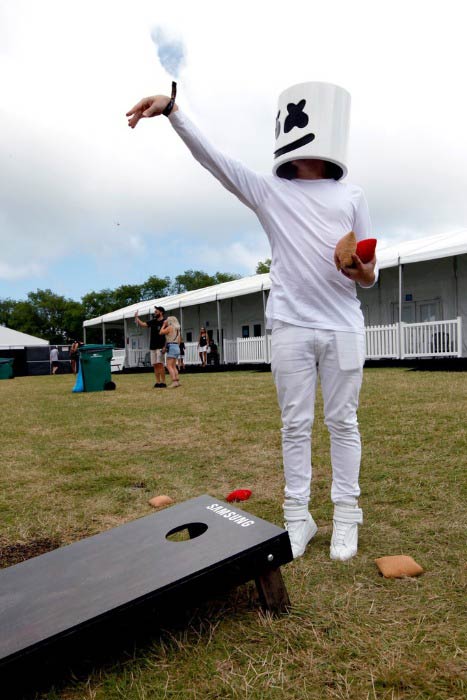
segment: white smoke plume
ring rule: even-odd
[[[151,33],[151,38],[156,47],[159,60],[164,69],[173,77],[179,79],[180,71],[186,63],[186,53],[184,44],[182,40],[176,38],[170,37],[166,31],[160,27],[155,27]]]

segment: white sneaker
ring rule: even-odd
[[[284,504],[285,528],[288,532],[294,559],[304,554],[307,545],[317,532],[318,528],[311,515],[308,510],[306,505],[288,505]]]
[[[330,548],[330,559],[344,562],[357,554],[358,546],[358,525],[363,523],[363,514],[361,509],[355,506],[340,504],[336,504],[334,508],[333,527],[333,531]]]

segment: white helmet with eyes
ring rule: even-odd
[[[343,88],[333,84],[321,82],[307,82],[294,85],[282,92],[279,98],[276,125],[273,173],[282,178],[293,179],[294,175],[293,161],[301,159],[319,159],[330,163],[330,174],[336,181],[347,174],[346,158],[350,116],[350,94]]]

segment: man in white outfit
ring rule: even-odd
[[[144,98],[126,114],[133,129],[141,119],[164,114],[196,159],[257,215],[270,241],[272,256],[270,273],[271,288],[266,311],[268,324],[272,329],[272,369],[282,416],[282,442],[285,483],[284,515],[294,557],[301,556],[318,529],[308,509],[311,483],[311,435],[317,379],[321,380],[326,424],[330,433],[333,477],[331,495],[334,505],[333,530],[330,553],[332,559],[345,561],[357,553],[358,525],[362,523],[362,512],[358,505],[361,450],[357,411],[364,361],[364,322],[356,292],[356,283],[369,288],[377,280],[376,259],[364,264],[355,254],[353,266],[337,271],[334,260],[335,245],[341,237],[353,230],[360,241],[371,234],[368,208],[361,188],[339,180],[348,172],[345,163],[350,97],[343,88],[323,83],[304,83],[288,89],[280,97],[276,125],[276,147],[273,175],[266,176],[254,172],[218,151],[178,107],[175,98],[161,95]]]

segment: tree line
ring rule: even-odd
[[[39,289],[34,292],[29,292],[25,300],[16,300],[9,298],[0,299],[0,325],[4,325],[15,330],[48,340],[53,344],[65,344],[74,339],[82,339],[82,325],[84,320],[100,316],[123,307],[145,301],[238,279],[240,275],[218,272],[213,275],[197,270],[188,270],[172,279],[168,277],[162,278],[153,275],[141,284],[125,284],[116,288],[89,292],[77,301],[55,293],[49,289]]]
[[[0,324],[21,332],[48,340],[53,344],[66,344],[73,340],[82,338],[82,325],[84,320],[97,317],[118,309],[141,302],[194,290],[238,279],[241,275],[217,272],[213,276],[201,270],[187,270],[174,278],[151,276],[141,284],[125,284],[113,289],[106,289],[88,292],[78,301],[59,295],[48,289],[39,289],[34,292],[28,292],[26,300],[14,300],[10,298],[0,299]],[[257,274],[269,271],[270,259],[258,263],[256,270]]]

